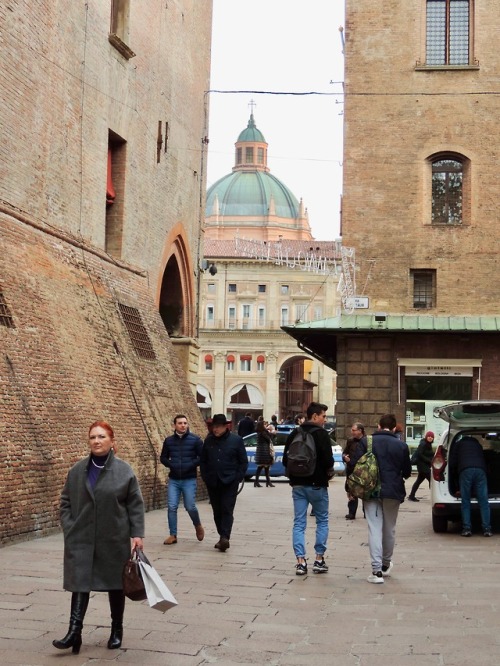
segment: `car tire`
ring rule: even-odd
[[[432,526],[435,533],[443,533],[447,532],[448,520],[446,516],[443,516],[432,514]]]

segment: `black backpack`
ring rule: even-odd
[[[299,426],[295,430],[293,439],[288,448],[287,453],[286,476],[291,477],[309,477],[315,472],[317,458],[316,453],[316,444],[311,433],[315,430],[320,430],[317,427],[306,430]]]

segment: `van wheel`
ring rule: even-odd
[[[432,523],[433,529],[435,533],[443,533],[447,532],[448,520],[446,516],[440,516],[433,514],[432,517]]]

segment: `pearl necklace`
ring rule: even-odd
[[[97,468],[102,469],[105,467],[105,463],[104,465],[99,465],[95,463],[94,459],[92,459],[92,464]]]

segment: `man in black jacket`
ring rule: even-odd
[[[202,477],[205,482],[213,512],[214,520],[220,538],[214,547],[223,552],[229,548],[231,532],[234,519],[233,514],[237,496],[238,487],[245,475],[248,465],[248,460],[243,440],[240,436],[232,433],[226,428],[230,424],[224,414],[215,414],[212,419],[212,432],[205,439],[201,454],[200,469]]]
[[[371,583],[384,583],[384,576],[389,576],[393,566],[392,559],[395,541],[396,522],[400,505],[403,501],[406,494],[404,480],[410,477],[412,469],[407,444],[401,441],[396,434],[396,417],[392,414],[387,414],[380,417],[378,429],[372,436],[372,449],[377,459],[381,487],[376,495],[362,501],[369,532],[368,538],[372,570],[372,574],[366,579]],[[350,461],[355,465],[357,459],[367,451],[367,443],[360,445],[356,452],[356,459]]]
[[[307,419],[300,427],[306,431],[310,431],[316,445],[316,464],[313,474],[309,476],[289,476],[289,482],[292,487],[292,496],[294,507],[293,546],[294,552],[297,559],[296,570],[296,575],[307,575],[307,567],[305,543],[305,532],[307,524],[307,514],[309,503],[312,507],[316,521],[315,561],[313,567],[313,573],[325,573],[329,571],[324,558],[324,554],[327,548],[327,542],[329,529],[328,518],[329,505],[328,484],[334,473],[333,469],[334,463],[332,451],[332,441],[324,428],[328,406],[320,403],[312,402],[307,409]],[[285,445],[283,457],[283,463],[286,469],[288,461],[288,451],[297,431],[293,431],[289,436]]]
[[[164,545],[172,545],[177,543],[177,513],[181,495],[183,499],[184,506],[193,523],[198,541],[202,541],[204,537],[204,531],[196,504],[197,478],[197,468],[200,463],[200,458],[203,442],[199,436],[190,432],[186,416],[182,414],[177,414],[173,422],[175,432],[164,440],[160,460],[163,465],[169,469],[169,479],[167,487],[167,514],[169,530],[169,536],[164,540]]]

